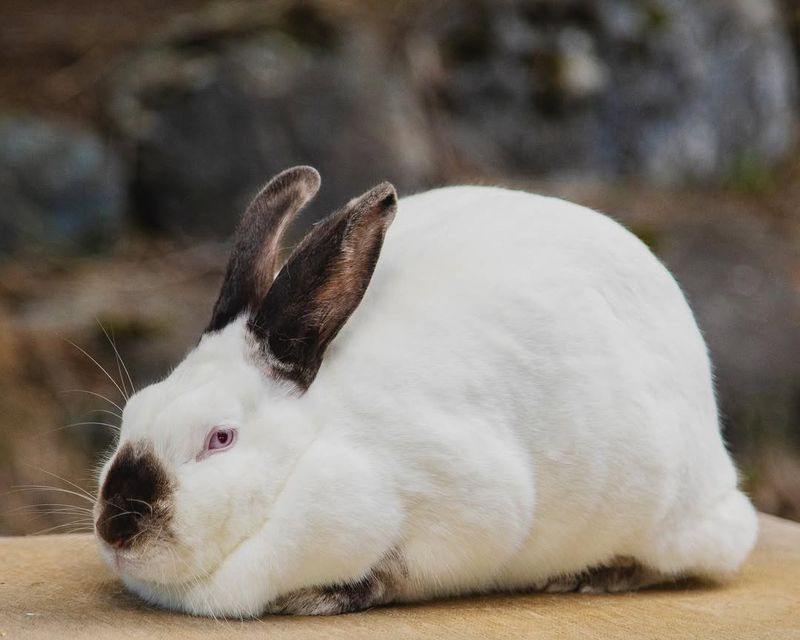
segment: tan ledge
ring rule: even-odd
[[[71,638],[258,638],[264,640],[323,638],[328,639],[407,638],[600,639],[629,638],[666,639],[712,638],[716,640],[800,639],[800,525],[768,516],[761,516],[761,535],[756,550],[740,574],[725,586],[695,586],[610,596],[542,594],[476,597],[409,606],[395,606],[342,616],[318,618],[265,617],[255,621],[216,621],[163,612],[144,605],[125,593],[101,560],[89,535],[76,535],[0,538],[0,639]]]

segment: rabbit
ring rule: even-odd
[[[301,165],[275,176],[256,196],[242,218],[212,317],[198,344],[166,378],[135,393],[124,408],[118,445],[101,470],[94,516],[100,550],[130,591],[160,607],[206,616],[255,617],[270,613],[306,615],[347,613],[385,604],[498,591],[624,592],[685,577],[720,580],[736,571],[754,545],[758,524],[752,504],[737,488],[737,473],[721,437],[709,356],[698,326],[675,279],[639,239],[603,214],[562,200],[496,187],[453,186],[398,199],[393,185],[381,183],[314,226],[281,266],[279,249],[286,227],[320,188],[316,170]]]

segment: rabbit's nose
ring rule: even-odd
[[[99,496],[101,507],[96,523],[96,530],[99,537],[114,548],[128,548],[135,541],[144,542],[148,529],[159,529],[157,520],[167,518],[168,509],[154,507],[155,504],[166,505],[170,486],[166,473],[149,446],[126,443],[118,451],[106,477]]]

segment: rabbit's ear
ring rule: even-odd
[[[247,209],[237,229],[234,247],[230,256],[221,290],[206,332],[216,331],[223,328],[243,312],[255,312],[273,282],[277,268],[279,244],[284,231],[288,225],[319,189],[320,177],[316,170],[307,166],[298,166],[284,171],[273,178],[255,197]]]
[[[302,241],[279,273],[257,312],[250,318],[249,327],[258,341],[267,363],[275,375],[296,382],[304,391],[311,384],[321,364],[324,351],[359,304],[371,279],[382,246],[385,233],[396,213],[397,197],[394,187],[388,183],[382,183],[319,223]]]

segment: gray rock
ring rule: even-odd
[[[304,7],[298,17],[252,14],[238,17],[223,12],[204,16],[136,56],[112,79],[108,114],[134,165],[137,209],[144,222],[178,235],[227,237],[250,198],[269,177],[290,165],[305,163],[318,167],[324,180],[307,219],[319,218],[381,180],[391,179],[402,192],[423,187],[432,180],[435,164],[421,109],[404,80],[385,65],[383,52],[366,35]]]
[[[78,250],[96,246],[112,237],[121,224],[124,208],[125,186],[121,164],[118,159],[93,132],[30,117],[22,118],[0,118],[0,255],[16,251],[43,248],[61,250]]]
[[[231,231],[247,201],[268,177],[294,163],[317,165],[323,176],[322,192],[307,214],[306,221],[320,217],[379,180],[391,179],[405,193],[451,177],[571,174],[599,177],[632,176],[658,182],[723,181],[744,172],[758,172],[789,150],[796,94],[793,55],[771,0],[735,0],[723,3],[699,3],[692,0],[474,0],[468,3],[434,3],[394,32],[390,43],[380,22],[352,24],[353,10],[336,12],[331,3],[290,1],[271,5],[221,3],[173,27],[159,40],[138,53],[114,75],[108,87],[107,114],[133,168],[135,207],[141,221],[179,235],[224,237]]]
[[[725,180],[743,163],[748,166],[772,162],[789,151],[796,99],[795,70],[790,46],[772,0],[734,0],[730,2],[699,2],[692,0],[516,0],[505,2],[478,0],[462,5],[444,4],[419,18],[411,36],[414,47],[428,54],[410,56],[416,76],[432,97],[442,143],[454,146],[460,164],[479,172],[530,174],[574,173],[598,176],[630,175],[661,183]]]

